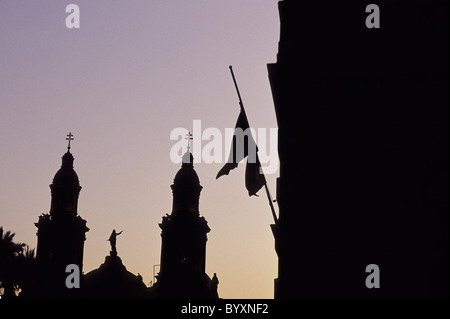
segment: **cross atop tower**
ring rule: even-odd
[[[70,132],[67,136],[66,140],[68,140],[68,151],[70,151],[70,143],[73,139],[74,141],[73,134]]]
[[[186,138],[185,138],[188,142],[187,151],[189,154],[190,150],[190,140],[193,140],[193,136],[189,131],[187,135],[186,133]]]

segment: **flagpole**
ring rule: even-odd
[[[272,199],[267,185],[267,182],[264,183],[264,184],[266,192],[269,202],[270,207],[272,212],[272,214],[274,221],[275,225],[277,225],[278,221],[278,219],[276,215],[275,210],[274,208]]]
[[[276,226],[278,222],[278,221],[273,204],[273,202],[268,188],[267,183],[264,176],[264,185],[269,203],[274,221],[275,223]],[[233,70],[232,66],[229,66],[235,87],[238,95],[240,107],[245,114],[245,110],[237,83]]]
[[[238,96],[239,100],[239,102],[241,109],[245,111],[244,107],[240,93],[235,76],[233,70],[232,66],[229,66],[233,80]]]

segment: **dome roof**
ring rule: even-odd
[[[58,170],[53,179],[53,184],[56,185],[79,186],[79,180],[78,176],[73,168],[74,156],[68,151],[62,158],[62,164],[60,169]]]
[[[147,289],[140,275],[135,275],[127,270],[119,256],[107,256],[104,263],[99,268],[87,273],[84,277],[84,283],[83,287],[87,298],[114,299],[118,298],[122,299],[135,298],[141,298],[145,297]]]
[[[193,167],[193,157],[191,153],[185,153],[183,156],[183,163],[181,168],[177,173],[175,176],[174,181],[174,185],[182,185],[180,184],[187,185],[185,184],[194,185],[199,185],[200,183],[199,178],[196,172]]]

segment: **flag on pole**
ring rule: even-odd
[[[236,123],[232,144],[228,161],[218,173],[216,179],[224,175],[228,175],[231,170],[235,169],[240,161],[247,157],[245,180],[245,184],[250,196],[256,195],[256,194],[266,183],[264,175],[260,169],[261,167],[257,153],[258,149],[250,131],[248,120],[244,109],[241,105],[240,113]]]
[[[218,173],[216,179],[223,175],[228,175],[231,170],[237,167],[240,161],[247,157],[246,173],[245,178],[245,184],[250,196],[255,195],[264,185],[275,224],[272,228],[275,235],[276,227],[278,221],[267,184],[259,161],[256,144],[252,136],[242,100],[233,70],[232,66],[229,66],[234,84],[239,98],[240,112],[236,125],[230,154],[228,161]]]

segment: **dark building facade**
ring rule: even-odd
[[[279,260],[279,272],[275,284],[275,298],[424,298],[449,297],[449,256],[448,161],[449,129],[448,1],[315,1],[284,0],[279,3],[281,30],[277,62],[268,66],[279,131],[280,176],[277,185],[277,198],[279,206],[279,220],[276,235],[276,248]],[[367,289],[366,283],[366,266],[376,263],[380,270],[380,288]],[[380,28],[367,28],[365,21],[368,15],[366,6],[374,2],[380,7]]]
[[[78,199],[81,188],[78,177],[73,167],[74,158],[70,151],[70,146],[68,150],[62,158],[62,165],[56,174],[51,185],[51,206],[49,214],[42,214],[39,219],[35,224],[38,229],[37,234],[37,253],[36,257],[37,265],[37,280],[33,294],[40,298],[50,297],[53,298],[62,298],[79,297],[80,289],[68,289],[65,283],[69,273],[66,273],[66,267],[71,264],[78,265],[81,275],[83,267],[83,258],[85,235],[89,230],[86,225],[86,221],[79,216],[77,210]]]
[[[162,230],[161,261],[158,279],[152,289],[151,297],[156,298],[218,298],[217,290],[218,280],[215,273],[212,279],[205,273],[207,233],[211,231],[205,218],[200,216],[199,209],[199,199],[202,188],[197,174],[194,169],[192,154],[188,152],[183,157],[183,163],[181,168],[177,173],[171,186],[173,194],[173,208],[171,214],[165,216],[159,225]]]

